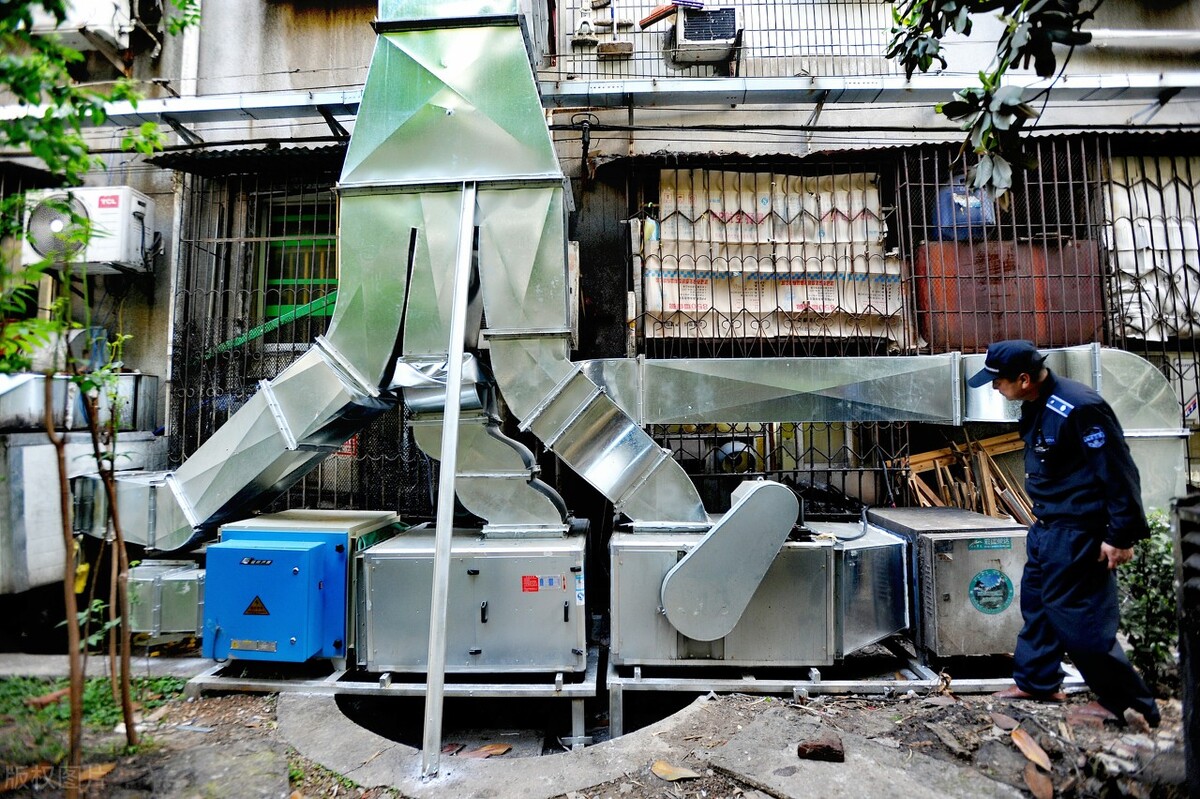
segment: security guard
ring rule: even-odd
[[[1019,432],[1025,443],[1026,487],[1036,519],[1027,536],[1027,563],[1021,580],[1021,608],[1024,624],[1015,646],[1014,687],[998,693],[997,697],[1063,701],[1061,658],[1067,653],[1099,700],[1089,708],[1098,716],[1142,722],[1125,711],[1132,710],[1154,727],[1161,717],[1151,692],[1129,662],[1116,638],[1119,616],[1115,567],[1132,559],[1134,543],[1150,535],[1141,502],[1140,478],[1113,410],[1094,389],[1075,381],[1057,376],[1044,366],[1044,358],[1030,341],[1012,340],[991,344],[982,369],[967,381],[973,389],[989,383],[1009,401],[1022,400]]]

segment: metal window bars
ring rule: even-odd
[[[1021,176],[1005,208],[965,185],[966,168],[951,147],[924,146],[835,160],[777,161],[710,158],[691,163],[629,162],[623,206],[638,222],[627,226],[620,201],[597,204],[606,218],[587,221],[604,251],[585,255],[584,264],[623,264],[630,313],[590,314],[615,329],[587,332],[584,343],[629,339],[629,353],[650,358],[843,356],[981,351],[998,337],[1026,337],[1045,347],[1100,342],[1144,356],[1160,367],[1176,389],[1184,426],[1200,424],[1200,350],[1196,340],[1198,163],[1181,140],[1079,136],[1031,139],[1027,144],[1040,169]],[[263,331],[269,305],[306,304],[271,301],[259,258],[269,240],[324,239],[326,228],[264,230],[256,220],[265,206],[302,207],[329,193],[335,171],[323,182],[249,174],[210,178],[188,175],[172,361],[170,459],[177,465],[252,393],[258,380],[275,375],[325,325],[325,317],[308,313]],[[795,424],[655,426],[650,431],[694,477],[711,511],[721,510],[731,482],[758,475],[793,481],[813,495],[813,504],[834,507],[842,494],[872,502],[899,501],[890,467],[911,448],[912,426],[902,423]],[[413,447],[400,410],[379,420],[291,492],[281,503],[314,507],[394,507],[428,517],[436,468]],[[898,293],[860,302],[859,284],[886,276]],[[631,230],[622,251],[605,249]]]
[[[175,295],[176,325],[173,333],[169,463],[178,466],[257,390],[258,381],[275,377],[326,330],[335,294],[336,241],[332,236],[336,206],[332,188],[337,172],[336,167],[297,179],[262,172],[213,177],[184,175],[185,214],[180,241],[180,274]],[[406,426],[403,408],[396,408],[358,434],[276,502],[277,507],[396,508],[415,516],[429,516],[432,507],[430,487],[434,467],[417,449]]]
[[[662,4],[654,0],[570,0],[559,3],[552,41],[546,44],[539,77],[545,80],[598,78],[703,77],[726,74],[744,77],[839,76],[866,76],[898,73],[898,66],[882,57],[890,37],[891,5],[867,0],[817,0],[802,3],[777,0],[728,0],[693,11],[681,8],[642,29],[640,22]]]

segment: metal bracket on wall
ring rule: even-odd
[[[350,136],[349,132],[335,119],[331,110],[326,106],[319,106],[318,110],[333,134],[340,140],[348,140]]]
[[[204,143],[204,139],[193,131],[188,128],[172,116],[165,114],[161,116],[162,121],[169,125],[188,145],[196,145]]]
[[[127,61],[123,53],[119,51],[105,39],[86,27],[80,27],[79,32],[98,53],[115,66],[124,77],[132,77],[132,60]]]

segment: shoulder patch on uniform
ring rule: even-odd
[[[1091,448],[1099,448],[1103,447],[1106,441],[1106,436],[1103,430],[1098,426],[1093,426],[1084,433],[1083,440],[1086,445]]]
[[[1051,395],[1047,400],[1046,407],[1064,418],[1068,417],[1069,413],[1076,407],[1057,395]]]

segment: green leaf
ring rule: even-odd
[[[992,179],[993,167],[993,157],[990,155],[984,155],[980,159],[976,166],[974,176],[973,185],[977,187],[985,187],[989,185]]]
[[[937,105],[936,110],[950,119],[959,119],[968,116],[976,111],[977,107],[969,103],[962,101],[953,101]]]
[[[1012,165],[1000,155],[994,154],[991,156],[992,164],[992,186],[999,192],[1006,191],[1012,187]]]

